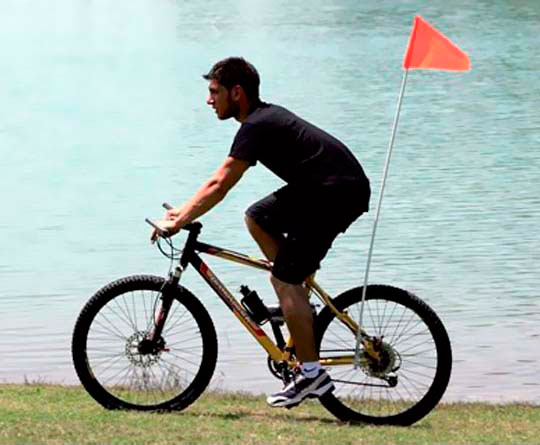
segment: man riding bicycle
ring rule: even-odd
[[[266,399],[271,406],[290,407],[297,405],[308,397],[319,397],[334,388],[331,378],[320,365],[314,338],[313,315],[303,282],[318,269],[336,237],[343,232],[363,213],[368,211],[370,192],[369,182],[359,162],[345,145],[332,136],[280,106],[263,102],[259,97],[259,76],[254,66],[242,58],[232,57],[216,63],[204,77],[209,83],[209,95],[207,102],[215,111],[220,120],[235,118],[241,125],[234,139],[228,156],[216,171],[197,191],[192,198],[179,207],[167,211],[160,225],[172,235],[213,208],[241,178],[245,171],[259,161],[284,181],[286,185],[250,206],[246,212],[245,221],[249,231],[266,257],[273,263],[271,282],[276,292],[290,333],[294,342],[297,359],[302,363],[300,377]],[[151,240],[159,236],[155,230]]]

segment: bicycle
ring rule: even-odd
[[[255,292],[243,285],[240,290],[243,297],[239,302],[198,255],[203,253],[270,273],[272,263],[198,241],[203,225],[195,221],[182,229],[189,233],[182,249],[177,249],[164,231],[157,242],[160,252],[172,260],[168,278],[149,275],[136,275],[119,279],[98,290],[84,306],[75,324],[72,341],[72,356],[77,375],[87,392],[105,408],[150,411],[183,410],[194,402],[210,383],[216,365],[218,348],[216,331],[211,317],[199,299],[179,283],[182,273],[191,264],[247,330],[267,352],[269,372],[286,383],[293,380],[298,367],[293,341],[283,335],[284,320],[279,306],[266,306]],[[305,283],[311,295],[315,294],[323,304],[320,311],[312,304],[317,345],[321,364],[329,371],[336,389],[318,400],[331,413],[341,421],[377,424],[410,425],[424,417],[438,404],[448,386],[452,365],[451,343],[443,323],[428,305],[410,292],[387,285],[368,285],[363,309],[364,323],[360,327],[354,318],[362,304],[362,287],[355,287],[332,299],[311,276]],[[360,330],[360,358],[355,362],[356,338]],[[262,327],[267,323],[276,339],[271,339]],[[161,245],[162,239],[169,245],[169,253]],[[151,220],[145,219],[151,225],[160,230]]]

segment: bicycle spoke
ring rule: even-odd
[[[183,319],[187,319],[188,315],[187,316],[187,311],[183,310],[182,312],[175,322],[171,323],[169,322],[165,328],[164,329],[164,333],[165,335],[169,335],[171,330],[173,330]],[[180,309],[181,311],[181,305],[179,304],[175,304],[173,312],[172,310],[170,314],[169,313],[168,320],[174,320],[176,314]]]
[[[200,366],[200,362],[197,362],[191,361],[182,356],[172,353],[170,353],[167,355],[173,356],[180,359],[183,363],[187,363],[192,365],[196,368],[198,368]]]
[[[96,323],[105,329],[116,333],[116,336],[122,339],[126,338],[124,333],[121,331],[119,329],[115,324],[115,323],[110,320],[105,314],[101,313],[99,315],[100,319],[104,319],[107,323],[107,324],[102,323],[98,320],[96,318],[95,323]]]

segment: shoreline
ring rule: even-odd
[[[489,407],[499,407],[512,406],[540,408],[540,401],[532,401],[515,399],[503,400],[493,400],[477,398],[466,400],[449,400],[444,397],[436,406],[453,406],[457,405],[470,406],[475,406],[479,405]],[[0,394],[2,389],[17,388],[56,388],[63,389],[84,390],[83,386],[79,383],[64,383],[41,381],[7,382],[3,380],[0,384]],[[221,387],[212,387],[211,384],[203,393],[200,397],[209,396],[228,396],[241,397],[247,400],[254,400],[266,397],[266,391],[255,392],[238,389],[228,389]]]

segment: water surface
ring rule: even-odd
[[[182,203],[224,159],[238,125],[235,121],[219,122],[205,103],[207,83],[200,77],[217,59],[240,54],[255,64],[261,74],[263,99],[284,105],[343,140],[355,152],[373,182],[375,206],[402,73],[401,64],[414,14],[420,14],[471,55],[472,71],[465,74],[414,71],[409,75],[369,281],[391,284],[414,291],[440,314],[453,341],[455,364],[447,400],[540,401],[539,368],[540,321],[539,284],[540,168],[539,69],[540,3],[535,0],[466,2],[372,1],[313,2],[257,1],[75,1],[36,2],[7,0],[0,5],[0,48],[3,55],[0,133],[1,177],[0,329],[1,381],[41,380],[76,384],[69,352],[71,331],[81,306],[102,285],[121,276],[139,273],[166,274],[169,265],[148,242],[149,232],[143,217],[161,215],[160,202]],[[213,386],[261,392],[280,386],[265,369],[265,355],[192,271],[183,283],[208,304],[220,336],[220,357]],[[204,218],[206,241],[258,256],[258,252],[243,226],[243,209],[281,183],[259,166],[251,170],[224,202]],[[363,217],[335,243],[318,277],[327,291],[337,294],[362,282],[374,211]],[[276,301],[265,276],[232,265],[210,262],[232,290],[249,283],[269,302]]]

